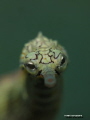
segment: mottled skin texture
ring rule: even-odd
[[[59,109],[61,102],[62,94],[63,82],[62,77],[62,73],[66,68],[68,61],[68,57],[66,52],[64,48],[55,41],[51,41],[53,40],[44,37],[40,32],[39,35],[33,40],[27,43],[24,48],[21,55],[20,60],[20,65],[21,69],[15,72],[5,76],[1,77],[0,84],[0,120],[55,120],[55,117]],[[62,58],[66,57],[65,58],[65,59]]]

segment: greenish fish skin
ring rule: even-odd
[[[62,72],[67,68],[68,60],[68,56],[66,51],[58,42],[48,38],[42,35],[42,33],[39,33],[37,37],[31,41],[25,44],[25,45],[20,56],[20,69],[15,72],[9,73],[11,74],[3,75],[0,79],[0,120],[55,120],[55,118],[57,114],[60,109],[62,99],[63,83]]]

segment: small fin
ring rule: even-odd
[[[38,37],[43,37],[43,35],[41,31],[40,31],[37,36]]]

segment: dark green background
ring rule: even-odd
[[[89,69],[90,63],[90,55],[89,57],[90,51],[90,2],[86,0],[0,0],[0,74],[4,74],[8,72],[13,70],[18,69],[19,63],[19,56],[23,47],[24,43],[28,42],[29,39],[31,39],[35,38],[38,32],[42,30],[43,34],[50,38],[58,40],[67,50],[69,55],[70,61],[70,63],[64,75],[64,91],[63,102],[62,106],[61,113],[58,114],[57,120],[70,120],[74,118],[65,118],[64,115],[69,114],[79,114],[83,115],[84,118],[77,118],[80,119],[89,120],[90,118],[90,67]]]

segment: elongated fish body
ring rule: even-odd
[[[66,69],[68,62],[68,56],[65,49],[55,41],[46,37],[41,34],[43,33],[39,33],[37,37],[33,40],[26,43],[22,51],[20,58],[20,66],[21,70],[18,71],[14,74],[12,74],[3,78],[2,77],[0,88],[0,107],[1,105],[0,112],[0,120],[55,120],[56,115],[60,107],[62,95],[63,82],[62,75],[63,71]],[[3,90],[3,95],[2,93]]]

